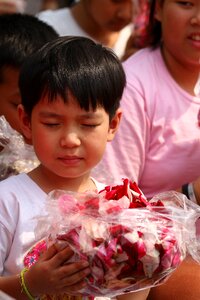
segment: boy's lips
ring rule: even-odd
[[[83,161],[83,158],[78,156],[65,156],[57,158],[65,164],[71,165],[79,163],[82,159]]]

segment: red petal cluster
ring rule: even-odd
[[[161,200],[152,203],[147,200],[138,187],[136,183],[124,179],[122,185],[108,186],[97,195],[90,197],[85,197],[85,202],[81,196],[81,205],[78,197],[74,200],[74,204],[71,224],[69,227],[70,219],[70,214],[67,214],[67,218],[63,219],[62,230],[61,234],[58,230],[55,234],[55,238],[60,241],[65,241],[71,246],[75,253],[72,262],[81,259],[89,261],[91,273],[87,278],[88,286],[80,292],[85,295],[101,296],[104,295],[112,297],[121,293],[155,285],[163,280],[179,265],[183,258],[183,254],[173,227],[173,222],[167,214],[167,210]],[[65,201],[67,197],[60,196],[59,203]],[[69,211],[66,207],[68,202],[61,204],[65,211]],[[63,233],[65,221],[68,223],[68,229]],[[161,208],[161,213],[157,212]]]

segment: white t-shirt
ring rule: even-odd
[[[5,180],[0,182],[0,275],[4,276],[9,275],[18,274],[24,266],[23,262],[25,255],[32,247],[36,242],[34,233],[37,223],[37,217],[40,217],[45,214],[45,204],[47,199],[47,195],[26,173],[22,173],[16,176],[12,176]],[[98,192],[106,186],[94,180]]]
[[[38,18],[52,26],[57,32],[60,36],[72,35],[73,36],[82,36],[93,39],[92,38],[91,36],[90,36],[79,26],[71,13],[71,10],[68,8],[61,8],[63,9],[51,10],[46,10],[39,13],[37,15]],[[118,56],[120,58],[123,56],[128,38],[129,38],[133,30],[133,25],[131,24],[122,29],[119,35],[119,37],[116,43],[113,48],[114,51]]]
[[[107,144],[107,148],[105,152],[104,157],[100,164],[94,169],[92,173],[95,178],[107,184],[111,184],[120,182],[122,177],[126,177],[136,181],[146,197],[150,198],[155,194],[164,191],[177,189],[185,183],[194,181],[200,174],[200,127],[198,127],[198,119],[200,115],[200,98],[191,95],[181,88],[171,76],[164,62],[159,48],[155,50],[147,49],[143,49],[139,51],[123,63],[127,80],[127,84],[121,101],[121,105],[123,112],[122,120],[117,133],[113,141]]]

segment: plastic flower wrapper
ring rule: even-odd
[[[32,146],[25,143],[22,135],[13,129],[6,120],[4,116],[0,116],[0,146],[4,148],[0,153],[0,181],[8,177],[22,172],[26,172],[26,173],[30,171],[37,166],[39,162],[34,153]]]
[[[36,239],[45,231],[48,234],[46,247],[55,242],[67,244],[73,249],[74,254],[70,261],[85,260],[89,262],[91,273],[86,279],[87,287],[78,292],[85,296],[102,296],[113,297],[117,295],[150,287],[160,284],[177,268],[188,253],[199,262],[200,258],[200,249],[199,242],[196,232],[196,222],[200,216],[200,210],[198,206],[192,203],[182,194],[175,192],[169,192],[158,195],[150,201],[146,199],[136,184],[124,179],[122,185],[112,187],[108,186],[98,194],[87,192],[82,194],[57,190],[50,192],[47,203],[47,216],[38,220],[38,227],[36,231]]]

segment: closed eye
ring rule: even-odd
[[[90,128],[94,128],[100,125],[101,124],[82,124],[82,126]]]
[[[189,1],[177,1],[177,3],[187,8],[188,6],[188,8],[193,6],[193,3]]]
[[[44,123],[42,124],[48,127],[56,127],[60,125],[60,123]]]

